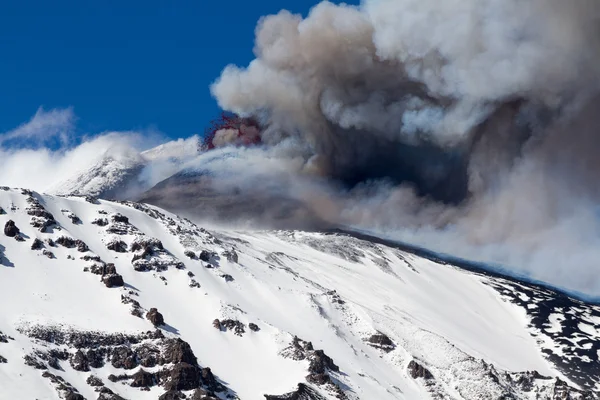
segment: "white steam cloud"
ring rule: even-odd
[[[558,0],[367,0],[359,7],[320,2],[305,19],[285,11],[261,19],[256,32],[255,58],[246,69],[229,65],[210,89],[223,109],[260,119],[263,127],[261,137],[266,149],[252,151],[252,164],[260,156],[270,165],[278,157],[286,173],[239,167],[250,152],[239,150],[237,162],[219,166],[220,186],[226,181],[226,169],[239,185],[255,191],[257,184],[267,192],[268,182],[333,224],[348,225],[458,256],[507,267],[514,273],[594,297],[600,296],[600,208],[600,168],[596,154],[600,145],[599,89],[600,77],[600,2],[591,0],[566,3]]]

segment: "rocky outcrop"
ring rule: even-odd
[[[137,358],[134,352],[130,347],[126,346],[121,346],[113,349],[111,357],[111,364],[114,368],[133,369],[138,366]]]
[[[242,336],[245,332],[245,326],[242,322],[235,320],[231,319],[227,319],[223,320],[215,319],[213,322],[213,327],[220,330],[224,332],[229,331],[227,330],[234,332],[238,336]]]
[[[249,323],[249,325],[248,326],[251,331],[256,332],[260,331],[260,328],[254,323]]]
[[[378,332],[367,339],[367,344],[375,348],[382,350],[386,352],[390,352],[395,349],[395,345],[391,339],[386,335],[380,332]]]
[[[81,240],[77,239],[73,239],[65,236],[62,236],[57,239],[56,239],[55,243],[64,247],[69,248],[76,248],[80,252],[85,252],[89,251],[89,249],[86,243],[85,243]]]
[[[47,211],[45,209],[39,201],[34,197],[32,192],[30,192],[26,200],[29,205],[26,210],[27,214],[32,217],[30,223],[32,227],[38,228],[40,232],[47,233],[51,227],[58,225],[53,215]]]
[[[156,375],[152,373],[146,371],[141,368],[136,373],[131,376],[132,380],[130,386],[135,387],[147,387],[154,386],[157,381]]]
[[[330,391],[335,392],[338,399],[345,399],[347,398],[343,391],[331,377],[331,374],[340,372],[339,368],[329,356],[327,356],[323,350],[314,350],[313,346],[311,342],[307,342],[297,337],[294,337],[291,344],[281,352],[281,356],[297,360],[309,360],[309,365],[308,370],[309,374],[306,377],[307,382],[320,386],[325,386]]]
[[[164,387],[167,391],[172,390],[191,390],[197,388],[200,384],[200,376],[198,367],[184,362],[176,363],[172,369],[164,371],[160,379],[165,382]]]
[[[132,264],[135,270],[140,272],[153,270],[158,271],[165,271],[172,267],[179,269],[184,269],[185,265],[166,250],[160,240],[152,238],[137,238],[131,245],[130,250],[135,253],[132,259]]]
[[[281,395],[264,395],[266,400],[326,400],[326,398],[320,395],[317,391],[305,384],[300,383],[295,391]]]
[[[70,360],[71,367],[77,371],[79,371],[86,372],[90,370],[88,360],[84,353],[80,350],[76,350],[78,351],[74,354],[73,354]]]
[[[146,315],[146,318],[155,326],[161,326],[165,324],[163,316],[156,308],[151,308]]]
[[[16,236],[20,233],[20,229],[16,226],[14,221],[13,220],[9,220],[5,225],[4,230],[4,234],[9,237],[13,237],[14,238]]]
[[[410,376],[414,379],[416,379],[421,378],[426,380],[433,379],[433,376],[429,370],[414,360],[411,360],[408,365],[408,372]]]
[[[185,256],[193,260],[195,260],[197,258],[196,254],[192,251],[190,250],[186,250],[184,253]]]
[[[113,240],[106,244],[106,247],[110,250],[119,253],[126,253],[128,248],[126,243],[124,241],[120,240]]]
[[[123,277],[119,274],[111,274],[103,276],[102,281],[108,288],[116,287],[120,287],[124,286],[124,282]]]
[[[43,248],[44,247],[44,243],[40,240],[41,239],[35,238],[31,246],[31,250],[39,250]]]
[[[167,339],[164,344],[161,360],[161,364],[170,363],[175,364],[183,362],[188,364],[197,365],[197,360],[189,344],[181,339],[177,338],[175,339]]]
[[[91,386],[94,387],[99,387],[104,386],[104,384],[102,380],[98,377],[94,375],[90,375],[86,380],[86,383]]]
[[[105,218],[95,218],[91,223],[98,226],[103,227],[108,225],[109,223],[107,219]]]

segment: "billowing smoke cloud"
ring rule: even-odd
[[[359,8],[322,2],[305,18],[284,11],[261,20],[256,31],[255,59],[246,69],[229,65],[210,89],[223,109],[260,120],[262,149],[238,150],[236,161],[220,165],[219,185],[227,185],[229,176],[237,188],[283,191],[328,221],[368,230],[458,256],[506,266],[515,273],[590,295],[600,295],[600,229],[599,149],[600,3],[594,0],[567,2],[559,0],[366,0]],[[263,158],[265,165],[277,162],[285,172],[250,168],[258,162],[241,165],[240,159],[253,160]]]

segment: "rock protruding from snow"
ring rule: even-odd
[[[163,316],[156,308],[151,308],[146,315],[146,317],[155,327],[161,326],[165,324]]]
[[[421,378],[426,380],[433,379],[433,376],[429,370],[415,360],[411,360],[408,365],[408,371],[410,375],[413,379],[416,379]]]
[[[135,253],[132,259],[132,264],[135,270],[140,272],[153,270],[158,271],[165,271],[172,267],[179,269],[184,269],[185,265],[165,249],[161,241],[157,239],[141,237],[143,238],[137,238],[131,245],[130,250]]]
[[[299,382],[298,387],[295,391],[281,395],[264,395],[266,400],[326,400],[326,398],[321,395],[315,390],[309,386]]]
[[[18,228],[13,220],[9,220],[5,225],[4,230],[4,234],[9,237],[13,237],[17,236],[20,232],[20,229]]]
[[[386,352],[394,351],[395,345],[391,339],[386,335],[380,332],[378,332],[367,339],[367,343],[371,346]]]

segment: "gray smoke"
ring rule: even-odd
[[[600,3],[594,0],[380,0],[367,0],[359,7],[321,2],[304,18],[285,11],[261,19],[256,30],[255,58],[246,69],[229,65],[210,89],[223,109],[261,120],[263,149],[240,150],[235,163],[219,165],[220,185],[228,185],[226,176],[235,176],[234,187],[268,191],[274,189],[300,201],[326,221],[368,230],[458,256],[506,266],[514,273],[594,296],[600,294],[600,229],[598,209],[600,202],[599,119]],[[284,173],[275,168],[254,170],[258,159],[277,161]],[[239,160],[253,160],[244,168]]]

